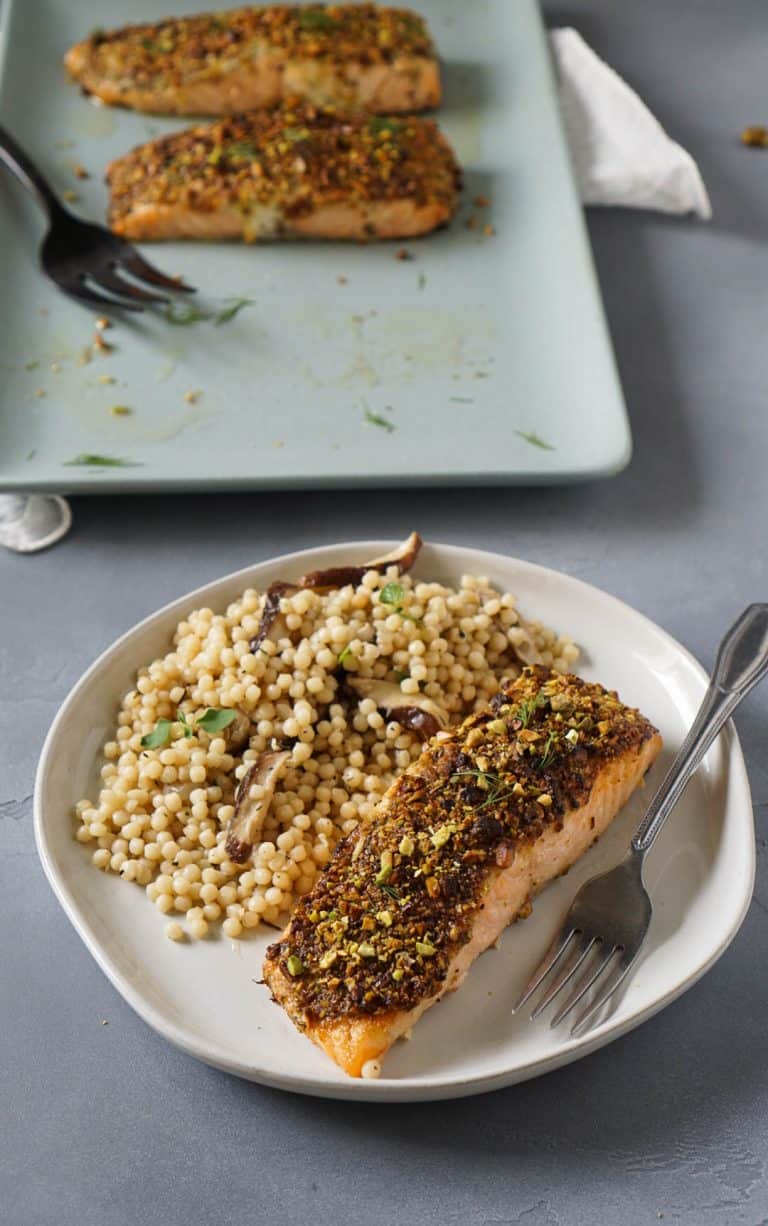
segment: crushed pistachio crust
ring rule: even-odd
[[[656,730],[638,711],[624,706],[614,693],[570,675],[533,665],[499,692],[488,710],[471,715],[453,732],[431,742],[417,762],[398,779],[377,818],[352,833],[338,848],[327,870],[310,894],[298,902],[287,937],[269,948],[268,955],[292,978],[296,1004],[308,1018],[328,1020],[342,1016],[410,1009],[442,989],[452,957],[471,938],[473,923],[493,874],[513,862],[516,847],[536,839],[548,828],[561,828],[565,812],[586,802],[599,769],[616,756],[639,748]]]
[[[233,206],[245,213],[259,205],[278,205],[286,219],[301,217],[320,207],[342,201],[363,206],[372,202],[408,199],[418,206],[435,202],[454,207],[460,172],[452,152],[433,121],[410,117],[406,119],[339,114],[335,109],[297,102],[204,124],[148,142],[111,164],[107,175],[112,194],[110,218],[114,223],[138,204],[172,205],[207,212]]]
[[[304,57],[343,65],[352,62],[365,65],[385,64],[403,55],[434,58],[434,49],[423,18],[408,10],[369,5],[317,5],[249,7],[132,26],[112,31],[94,30],[87,41],[93,64],[99,73],[127,91],[137,86],[165,88],[203,81],[216,81],[266,50],[290,58]]]

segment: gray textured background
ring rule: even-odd
[[[70,539],[45,556],[0,556],[0,880],[4,933],[0,951],[0,1221],[5,1226],[201,1226],[208,1223],[426,1223],[543,1226],[680,1222],[693,1226],[768,1222],[767,883],[766,843],[768,687],[749,699],[737,721],[747,755],[756,805],[760,864],[756,897],[740,935],[715,969],[683,998],[639,1030],[579,1064],[514,1089],[453,1104],[378,1107],[301,1099],[236,1081],[192,1061],[155,1036],[116,995],[64,918],[34,858],[30,796],[37,753],[56,706],[95,654],[138,618],[187,589],[260,558],[323,540],[403,534],[414,525],[434,538],[516,553],[588,579],[644,610],[709,664],[720,631],[748,600],[766,599],[766,357],[768,330],[768,154],[741,149],[737,134],[746,123],[767,122],[768,7],[760,0],[654,0],[633,5],[585,0],[545,7],[550,24],[572,22],[641,91],[665,124],[698,158],[712,196],[716,219],[708,226],[643,215],[591,212],[590,228],[635,436],[635,458],[625,475],[607,483],[569,490],[370,493],[80,500]]]

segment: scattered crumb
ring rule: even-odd
[[[477,225],[477,220],[475,216],[471,215],[467,220],[465,224],[468,230],[472,230],[476,229]]]
[[[46,396],[46,392],[43,388],[39,388],[35,394],[37,398],[43,398]]]
[[[195,404],[198,400],[201,394],[202,394],[200,390],[190,390],[185,393],[184,398],[185,401],[190,404]]]
[[[483,235],[486,237],[491,237],[495,235],[495,230],[492,224],[486,223],[483,228]]]
[[[455,403],[464,404],[473,404],[476,402],[472,398],[456,396],[450,397],[451,402]]]
[[[75,147],[75,141],[71,139],[64,139],[54,142],[54,148],[61,150],[71,149]]]
[[[93,343],[93,347],[94,351],[106,354],[113,352],[114,346],[105,340],[101,332],[97,331],[94,336]]]
[[[77,162],[71,167],[76,178],[80,180],[90,179],[90,174],[81,163]]]
[[[73,189],[65,189],[62,193],[62,198],[66,201],[72,203],[79,201],[80,197],[78,193]]]
[[[344,274],[339,274],[336,279],[336,280],[339,285],[343,285],[347,284],[348,279]]]
[[[92,354],[89,346],[84,346],[80,352],[77,359],[77,364],[81,366],[90,363]]]
[[[129,406],[122,404],[113,405],[110,410],[111,414],[115,416],[125,416],[130,415],[134,412]]]
[[[107,1019],[101,1019],[101,1025],[106,1027],[109,1023]]]
[[[50,366],[51,373],[60,373],[61,369],[61,365],[57,362],[53,362]]]
[[[490,207],[490,201],[485,195],[479,195],[475,197],[473,202],[475,206],[481,208],[485,208]]]
[[[415,255],[406,248],[400,248],[396,253],[395,258],[401,261],[411,261],[415,259]]]
[[[481,379],[489,377],[488,372],[482,371],[477,371],[474,375],[474,379]]]
[[[95,321],[95,327],[100,333],[107,329],[113,327],[112,321],[104,315],[98,316]]]
[[[421,272],[418,277],[418,288],[422,291],[424,289],[427,283],[427,279],[425,273]]]
[[[33,448],[28,453],[25,458],[26,461],[30,461],[34,458],[37,453],[37,449]]]
[[[33,371],[39,367],[39,361],[35,360],[25,363],[25,371]]]
[[[276,448],[281,448],[284,446],[284,442],[281,440],[276,440],[274,444]]]
[[[97,383],[104,385],[109,385],[113,384],[117,381],[114,376],[107,374],[102,374],[97,377]]]
[[[744,145],[754,147],[768,147],[768,127],[761,125],[746,127],[741,134],[741,141]]]

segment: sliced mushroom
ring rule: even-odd
[[[227,829],[226,850],[230,858],[237,863],[245,863],[259,837],[273,798],[276,784],[286,762],[291,756],[289,749],[263,752],[241,780],[236,793],[235,810]],[[258,798],[251,797],[253,786],[261,786],[262,792]]]
[[[245,747],[249,740],[251,728],[251,718],[239,708],[235,708],[236,718],[221,732],[229,753],[237,753]]]
[[[448,726],[448,715],[440,706],[431,699],[420,693],[405,695],[397,683],[353,676],[347,676],[345,684],[361,698],[372,698],[380,710],[425,741]]]
[[[531,665],[541,663],[541,656],[533,641],[526,627],[521,623],[514,627],[515,632],[520,632],[521,636],[518,641],[512,641],[510,645],[514,654],[521,663],[525,665]]]
[[[250,640],[249,647],[251,652],[256,652],[273,629],[280,638],[279,628],[283,625],[282,621],[278,622],[280,618],[280,604],[283,596],[298,590],[297,584],[279,580],[272,583],[267,590],[259,628],[255,636]]]
[[[417,532],[412,532],[408,538],[388,554],[361,564],[341,567],[333,567],[308,573],[300,581],[300,587],[313,589],[341,587],[350,584],[358,584],[369,570],[385,569],[388,565],[398,565],[401,574],[408,572],[414,564],[423,543],[422,539]]]

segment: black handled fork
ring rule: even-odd
[[[0,125],[0,163],[4,164],[43,208],[50,223],[39,252],[41,268],[65,294],[90,307],[142,311],[144,303],[168,303],[168,295],[136,284],[142,282],[170,291],[194,292],[194,288],[166,275],[145,260],[134,247],[102,226],[79,219],[62,204],[38,169],[9,133]]]

